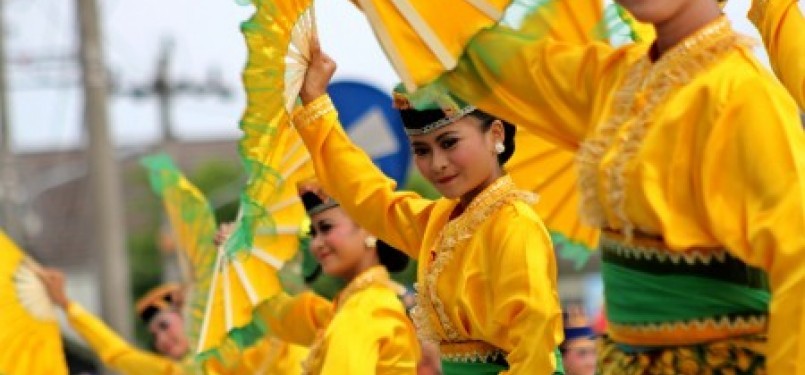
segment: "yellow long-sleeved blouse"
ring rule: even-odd
[[[192,373],[192,359],[188,358],[186,363],[177,361],[132,347],[101,321],[76,303],[71,302],[66,311],[70,325],[83,337],[105,365],[114,370],[126,375],[158,375],[165,374],[176,375]],[[301,363],[307,352],[305,348],[285,343],[275,339],[261,340],[259,345],[244,352],[241,360],[234,368],[225,368],[216,363],[208,362],[206,372],[210,374],[252,375],[257,374],[299,374],[301,370]]]
[[[134,348],[116,334],[100,320],[72,301],[66,311],[70,325],[83,337],[105,365],[114,370],[126,375],[132,375],[167,374],[176,375],[184,373],[182,365],[168,358]]]
[[[274,335],[287,341],[311,347],[310,353],[303,366],[305,374],[325,375],[346,374],[411,375],[416,374],[416,366],[420,356],[419,346],[414,330],[396,293],[394,284],[384,267],[376,266],[365,271],[352,280],[338,296],[334,304],[310,292],[306,292],[294,297],[282,294],[262,304],[257,310]]]
[[[779,78],[799,104],[801,110],[805,110],[805,19],[801,10],[798,6],[798,0],[754,0],[748,16],[760,32],[769,55],[772,67]]]
[[[418,272],[418,305],[413,314],[418,332],[423,339],[439,342],[443,358],[455,360],[488,360],[504,354],[512,374],[551,374],[556,365],[553,352],[563,337],[556,284],[556,268],[550,240],[546,230],[528,203],[527,194],[516,189],[509,177],[502,177],[477,196],[461,215],[451,220],[450,216],[458,204],[456,200],[440,199],[435,201],[424,199],[411,192],[394,192],[395,184],[374,166],[368,156],[350,141],[341,127],[329,97],[325,95],[295,112],[293,121],[311,155],[318,178],[324,187],[361,226],[420,261]]]
[[[658,236],[671,251],[682,252],[696,248],[724,248],[745,263],[767,270],[773,295],[770,310],[767,357],[769,374],[805,374],[805,239],[805,190],[805,143],[795,102],[757,61],[722,17],[675,46],[656,61],[649,60],[647,45],[629,45],[616,50],[600,43],[582,46],[519,37],[516,32],[498,27],[478,34],[467,51],[467,58],[441,81],[450,90],[488,111],[549,139],[578,150],[584,217],[598,226]],[[491,64],[488,55],[478,52],[498,51]],[[618,291],[606,291],[619,299]]]

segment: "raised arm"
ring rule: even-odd
[[[104,365],[124,375],[146,375],[150,374],[171,375],[183,374],[181,365],[165,357],[141,350],[132,346],[119,336],[99,319],[88,312],[75,302],[70,302],[65,309],[70,324],[87,343],[98,356]]]
[[[335,64],[319,50],[316,43],[315,52],[300,95],[304,105],[293,114],[293,121],[311,156],[317,177],[328,194],[332,196],[360,226],[416,259],[434,202],[423,198],[413,192],[395,192],[396,183],[384,175],[372,162],[366,153],[351,142],[338,121],[338,115],[325,89],[335,70]]]
[[[458,65],[454,70],[444,74],[434,85],[447,90],[487,112],[511,122],[548,140],[569,149],[575,149],[585,137],[590,127],[597,125],[592,122],[592,113],[597,101],[603,98],[598,91],[606,85],[604,81],[617,77],[610,72],[616,65],[612,61],[623,57],[623,52],[603,43],[593,43],[582,45],[556,41],[551,38],[533,36],[527,33],[500,25],[482,31],[472,39]]]
[[[748,16],[760,32],[774,71],[797,102],[801,111],[805,111],[805,18],[797,0],[754,0]]]
[[[319,330],[325,329],[332,319],[334,312],[332,303],[312,292],[304,292],[296,296],[281,293],[269,300],[262,303],[255,311],[268,329],[268,334],[290,343],[305,346],[311,345],[314,341]]]
[[[726,113],[710,132],[707,149],[702,161],[701,191],[699,196],[713,234],[723,245],[746,263],[763,269],[768,273],[772,297],[771,302],[766,365],[768,374],[805,375],[805,266],[805,145],[805,141],[796,105],[780,86],[770,79],[745,82],[734,94],[735,100],[727,104]]]
[[[69,300],[66,293],[64,273],[54,269],[43,269],[39,275],[52,302],[64,310],[71,326],[87,343],[97,355],[104,365],[124,375],[178,375],[183,373],[182,367],[177,363],[167,358],[135,348],[118,335],[100,320],[76,303]]]

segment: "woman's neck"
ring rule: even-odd
[[[498,167],[487,179],[483,181],[480,185],[461,196],[459,206],[462,211],[468,207],[476,197],[499,178],[503,176],[504,172]]]
[[[659,59],[663,54],[683,40],[698,30],[717,19],[722,15],[720,8],[715,1],[690,1],[689,5],[680,10],[677,14],[665,21],[654,24],[657,37],[652,48],[653,60]]]
[[[348,284],[352,282],[355,278],[362,274],[371,268],[380,265],[379,260],[377,256],[365,256],[356,266],[349,275],[343,277],[344,281]]]

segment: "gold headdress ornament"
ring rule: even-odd
[[[453,123],[476,110],[475,106],[466,103],[448,93],[432,93],[432,95],[418,95],[415,103],[402,85],[398,85],[392,94],[394,107],[398,109],[402,118],[405,132],[409,135],[422,135],[430,133]]]
[[[138,315],[144,322],[148,322],[158,313],[165,310],[174,309],[178,307],[175,299],[182,291],[181,285],[174,283],[167,283],[152,289],[137,301],[136,306],[136,311]]]

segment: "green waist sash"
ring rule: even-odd
[[[764,271],[749,266],[722,250],[714,249],[700,249],[685,253],[671,251],[654,243],[636,241],[637,245],[624,243],[606,235],[601,240],[606,311],[610,326],[610,333],[616,342],[640,345],[688,344],[762,332],[765,328],[770,296]]]
[[[442,375],[496,375],[504,371],[509,370],[509,364],[501,357],[499,360],[491,362],[465,362],[442,359]],[[563,375],[564,373],[561,354],[558,349],[554,351],[557,361],[557,369],[552,375]]]

